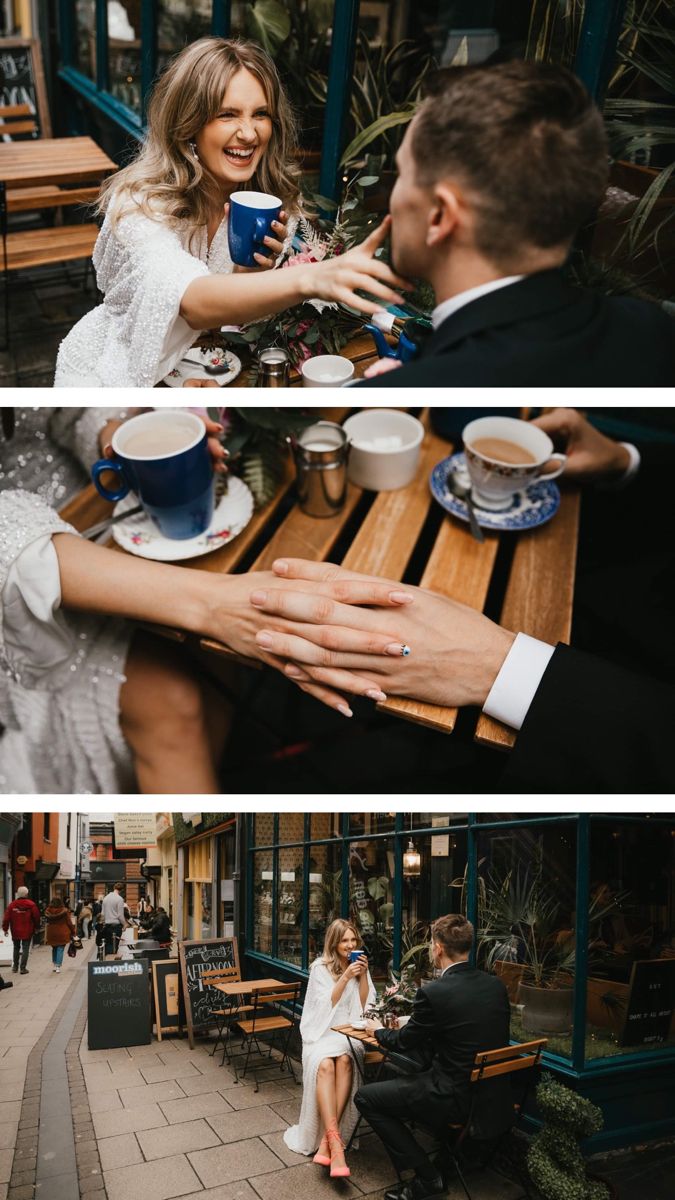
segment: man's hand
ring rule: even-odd
[[[369,1018],[365,1020],[365,1030],[370,1033],[374,1032],[377,1028],[383,1028],[382,1022],[378,1019]]]
[[[376,700],[391,694],[445,706],[483,705],[516,636],[473,609],[431,592],[410,586],[400,590],[411,597],[413,602],[383,611],[361,605],[377,605],[384,586],[395,590],[396,584],[347,572],[332,564],[293,559],[276,561],[273,570],[286,581],[285,587],[256,590],[250,600],[259,611],[297,623],[297,633],[275,630],[273,621],[256,635],[258,645],[278,659],[287,659],[286,674],[301,686],[314,682]],[[322,597],[306,591],[297,594],[287,584],[292,579],[321,586]]]
[[[605,481],[620,477],[630,465],[630,456],[624,446],[599,432],[575,409],[559,408],[531,422],[546,433],[553,441],[557,449],[564,451],[568,457],[562,477],[579,483]]]

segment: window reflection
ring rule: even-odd
[[[342,829],[342,818],[341,814],[335,813],[317,812],[310,815],[310,835],[312,840],[335,837],[340,837]]]
[[[302,904],[303,882],[303,850],[301,846],[279,850],[277,957],[296,965],[302,965]]]
[[[360,929],[368,956],[372,979],[387,980],[392,966],[393,940],[393,913],[394,846],[392,839],[377,841],[351,842],[349,848],[350,915]]]
[[[253,941],[253,947],[256,951],[267,954],[272,954],[272,942],[273,886],[273,855],[272,851],[257,852],[253,857],[254,920]]]
[[[96,47],[95,24],[95,0],[76,0],[75,11],[75,21],[76,25],[75,38],[75,49],[76,63],[78,70],[92,80],[96,78]]]
[[[309,891],[308,920],[309,942],[308,959],[309,965],[321,954],[326,930],[332,921],[341,915],[342,877],[342,850],[340,845],[334,844],[310,846],[309,869]]]

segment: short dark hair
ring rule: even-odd
[[[411,143],[418,181],[426,186],[452,174],[470,190],[476,213],[476,243],[480,251],[498,266],[516,266],[521,247],[551,248],[570,242],[581,225],[590,218],[604,196],[608,177],[607,141],[601,114],[581,81],[568,70],[553,64],[513,61],[492,65],[456,67],[436,72],[428,85],[428,94],[413,123]]]
[[[441,944],[448,955],[453,956],[467,953],[472,949],[474,934],[474,926],[461,914],[451,914],[441,917],[432,923],[431,930],[432,940]]]

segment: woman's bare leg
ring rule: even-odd
[[[328,1058],[321,1061],[318,1071],[317,1080],[317,1103],[324,1132],[322,1139],[320,1152],[325,1153],[331,1157],[331,1166],[341,1167],[346,1165],[343,1153],[338,1150],[338,1145],[335,1140],[327,1141],[327,1135],[330,1130],[337,1134],[339,1130],[336,1081],[336,1061],[332,1058]]]
[[[347,1053],[340,1056],[336,1061],[336,1104],[338,1127],[342,1118],[351,1094],[353,1073],[353,1060],[351,1054]]]
[[[125,666],[126,681],[120,691],[120,721],[122,730],[133,755],[139,792],[145,794],[161,793],[178,794],[182,793],[215,794],[219,792],[216,767],[226,736],[227,706],[221,701],[206,701],[204,688],[193,674],[186,656],[171,642],[140,631],[135,635]]]

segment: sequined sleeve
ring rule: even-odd
[[[105,309],[115,320],[117,338],[106,343],[102,361],[95,368],[107,387],[130,381],[120,378],[119,341],[123,344],[130,376],[136,386],[150,387],[171,370],[193,343],[196,333],[180,315],[181,300],[189,284],[208,275],[208,267],[182,247],[178,234],[165,223],[136,212],[122,216],[114,226],[111,214],[107,216],[95,247],[93,258],[99,286],[105,294]],[[105,360],[108,352],[112,361]]]
[[[56,442],[71,452],[80,462],[88,474],[93,463],[101,457],[99,442],[99,433],[110,420],[124,420],[129,416],[140,410],[117,407],[93,407],[91,408],[55,408],[49,422],[49,432]]]

